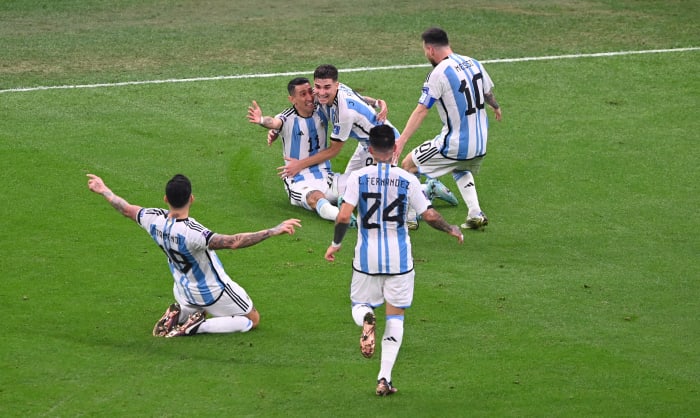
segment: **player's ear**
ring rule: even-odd
[[[190,206],[195,200],[195,198],[193,194],[191,194],[189,200]]]
[[[166,204],[169,204],[167,197],[167,195],[164,195],[163,199]]]

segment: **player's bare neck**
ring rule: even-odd
[[[441,48],[437,51],[435,58],[438,63],[448,58],[453,52],[450,46],[446,46]]]
[[[296,111],[298,114],[300,116],[304,118],[308,118],[313,116],[313,112],[306,112],[299,109],[295,107]]]
[[[376,163],[382,163],[391,164],[393,159],[393,153],[392,151],[386,152],[376,152],[376,150],[374,154],[372,154],[374,159]]]
[[[168,218],[179,220],[183,220],[188,218],[189,216],[189,210],[185,209],[172,209],[172,207],[168,213]]]

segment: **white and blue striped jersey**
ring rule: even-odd
[[[343,200],[357,208],[358,228],[358,236],[353,263],[353,270],[372,275],[394,275],[407,273],[413,270],[413,262],[410,237],[406,221],[409,205],[420,215],[430,207],[430,202],[423,192],[420,182],[415,175],[386,163],[380,163],[352,172],[349,176]]]
[[[442,130],[436,139],[441,139],[442,145],[440,152],[448,159],[461,160],[466,160],[485,155],[487,146],[488,120],[485,108],[484,94],[490,92],[494,85],[489,75],[480,63],[475,59],[453,53],[439,63],[428,75],[423,87],[419,102],[429,108],[436,104],[443,126]]]
[[[168,210],[159,208],[142,208],[137,217],[138,224],[149,233],[151,237],[167,256],[171,272],[178,292],[189,304],[200,306],[210,306],[218,300],[225,288],[224,279],[230,280],[215,252],[208,248],[208,243],[214,233],[200,224],[192,218],[180,219],[168,218]]]
[[[299,115],[293,106],[276,115],[278,119],[282,120],[283,124],[280,133],[283,143],[283,156],[296,159],[304,159],[314,155],[327,148],[327,126],[325,118],[319,111],[317,107],[311,117],[306,118]],[[311,179],[325,179],[331,169],[330,161],[326,160],[320,164],[308,167],[300,171],[293,179],[296,183]]]
[[[332,105],[325,106],[321,105],[321,109],[329,122],[329,127],[332,123],[331,140],[340,141],[344,142],[351,137],[358,140],[368,149],[369,133],[370,129],[377,125],[381,124],[377,119],[377,115],[375,109],[371,106],[356,92],[346,85],[339,83],[339,85],[335,99]],[[383,122],[394,128],[396,139],[400,135],[398,130],[388,121]]]

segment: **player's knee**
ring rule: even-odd
[[[254,309],[247,315],[245,316],[247,317],[252,321],[252,325],[251,329],[255,329],[258,325],[260,320],[260,315],[256,308],[252,308]]]
[[[308,204],[310,208],[315,209],[317,204],[320,199],[325,197],[324,193],[320,191],[316,190],[309,192],[306,197],[307,204]]]
[[[413,162],[413,161],[410,154],[409,154],[402,160],[401,167],[405,170],[414,173],[417,171],[417,168]]]

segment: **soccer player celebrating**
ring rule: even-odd
[[[412,207],[431,227],[445,232],[463,242],[463,237],[459,226],[448,224],[433,207],[423,192],[419,181],[415,175],[391,165],[395,150],[395,130],[387,125],[378,125],[369,131],[369,150],[376,164],[353,172],[349,176],[343,202],[335,224],[334,237],[324,256],[329,261],[334,261],[348,227],[352,212],[357,208],[358,234],[355,250],[350,296],[352,305],[352,316],[357,325],[363,328],[360,340],[361,354],[368,358],[374,355],[376,319],[374,309],[386,302],[386,323],[381,345],[381,366],[377,379],[376,394],[380,396],[390,395],[397,391],[392,382],[392,372],[403,338],[405,309],[412,305],[415,274],[407,222],[408,208]]]
[[[296,77],[289,82],[287,88],[289,94],[288,98],[292,105],[274,117],[264,116],[257,102],[253,101],[248,110],[248,122],[259,124],[265,128],[278,130],[283,142],[283,155],[284,159],[304,159],[317,154],[327,148],[327,126],[315,103],[312,89],[308,78]],[[344,187],[344,182],[340,175],[332,174],[330,161],[327,159],[304,168],[294,175],[282,177],[291,204],[317,212],[320,217],[334,222],[339,209],[330,202],[336,203],[338,195],[329,189],[329,185],[335,185],[334,190]],[[268,146],[278,137],[268,137]]]
[[[301,227],[299,219],[289,219],[272,228],[255,232],[226,235],[212,232],[189,216],[190,207],[194,200],[189,179],[181,174],[175,175],[166,185],[164,199],[168,206],[168,210],[157,208],[144,208],[131,204],[111,191],[99,176],[88,174],[88,188],[93,192],[101,195],[121,214],[133,220],[146,230],[165,254],[174,280],[173,291],[175,301],[156,324],[153,330],[153,336],[170,338],[205,333],[223,333],[246,332],[258,326],[260,316],[247,292],[227,275],[215,251],[219,249],[237,249],[252,246],[272,236],[295,233],[295,227]]]
[[[421,125],[431,108],[435,105],[443,124],[441,132],[434,138],[423,143],[414,149],[402,160],[402,167],[411,172],[420,172],[430,177],[438,177],[451,172],[467,205],[468,213],[463,228],[481,229],[488,224],[488,220],[480,207],[473,176],[478,173],[487,148],[488,120],[485,103],[494,109],[496,119],[500,121],[502,117],[502,111],[493,94],[493,82],[483,66],[475,59],[453,53],[446,32],[439,28],[429,28],[422,35],[424,54],[428,60],[434,67],[426,79],[417,106],[411,114],[403,131],[397,142],[396,158],[398,158],[406,143]]]
[[[316,156],[306,159],[289,161],[283,169],[290,174],[294,174],[303,168],[320,162],[323,158],[332,159],[337,156],[345,143],[350,137],[357,140],[358,144],[345,169],[345,173],[349,173],[374,163],[368,148],[369,130],[378,125],[386,125],[390,127],[398,138],[400,132],[387,120],[380,120],[374,108],[381,108],[385,114],[386,108],[384,100],[361,96],[348,86],[338,81],[338,71],[335,66],[328,64],[317,66],[314,72],[314,93],[329,127],[332,127],[330,137],[331,142],[327,150],[320,152]],[[455,205],[459,202],[448,188],[435,179],[429,179],[426,183],[426,191],[430,199],[437,197]],[[409,219],[411,229],[417,228],[417,219],[414,214],[413,219]]]

